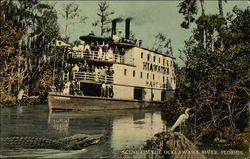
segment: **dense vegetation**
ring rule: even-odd
[[[183,1],[180,5],[180,11],[184,16],[186,20],[182,23],[182,27],[187,28],[191,22],[195,22],[196,26],[191,37],[185,43],[185,49],[181,50],[184,55],[185,67],[176,69],[177,75],[177,89],[175,94],[175,98],[169,101],[166,110],[171,111],[173,106],[179,106],[176,110],[183,111],[187,107],[195,107],[195,113],[192,117],[191,128],[193,140],[197,142],[207,142],[212,141],[227,144],[248,144],[249,140],[248,116],[249,94],[249,84],[250,80],[249,71],[249,65],[250,61],[249,56],[250,47],[249,43],[250,35],[249,30],[250,26],[249,22],[250,16],[249,6],[245,11],[241,10],[236,7],[227,16],[223,16],[223,11],[220,10],[220,14],[212,15],[205,15],[203,8],[202,14],[196,19],[191,15],[197,13],[197,8],[194,2],[190,4],[191,1]],[[203,7],[205,2],[201,1]],[[171,112],[174,114],[177,112]]]
[[[52,70],[51,66],[56,56],[53,46],[54,42],[59,36],[59,29],[57,25],[57,16],[53,7],[47,4],[42,3],[37,0],[27,1],[20,0],[18,1],[4,1],[6,0],[0,2],[1,13],[0,20],[1,25],[0,40],[1,47],[0,48],[1,52],[0,61],[0,103],[15,103],[17,95],[21,89],[25,91],[25,94],[30,95],[34,94],[41,95],[39,91],[34,91],[39,87],[36,83],[37,79],[41,79],[44,71]],[[51,87],[52,78],[50,76],[43,85],[44,89]]]

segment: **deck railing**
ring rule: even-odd
[[[69,81],[69,73],[63,73],[63,80],[65,81]]]
[[[113,83],[113,76],[107,75],[103,75],[99,73],[81,72],[74,72],[72,78],[73,79],[79,81],[88,81],[100,83],[104,82],[105,83]],[[65,73],[63,78],[65,80],[69,80],[69,73]]]
[[[131,57],[127,57],[123,55],[115,54],[114,54],[111,56],[107,56],[107,52],[104,52],[100,54],[99,51],[74,51],[69,54],[69,58],[80,59],[89,59],[102,61],[113,62],[121,63],[126,64],[134,65],[134,59]]]

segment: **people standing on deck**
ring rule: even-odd
[[[116,62],[118,62],[119,50],[117,46],[114,48],[114,56],[116,57],[114,57]]]
[[[77,93],[77,82],[75,81],[71,81],[69,93],[71,95],[76,95]]]
[[[103,54],[103,59],[105,60],[109,60],[107,58],[107,54],[109,45],[107,44],[105,44],[102,48]]]
[[[114,74],[114,70],[110,67],[109,66],[106,70],[106,75],[111,76]]]
[[[113,61],[114,55],[112,50],[107,50],[106,55],[106,60],[111,61]]]
[[[90,58],[90,46],[91,45],[87,44],[85,46],[85,55],[82,57],[86,58]]]
[[[79,67],[76,63],[72,69],[73,72],[79,72]]]
[[[102,68],[101,66],[100,75],[100,80],[106,82],[105,79],[106,73],[105,69],[106,71],[106,67],[104,65]]]
[[[110,85],[107,85],[106,90],[107,88],[106,93],[107,91],[107,97],[111,97],[111,99],[114,95],[113,89],[112,85],[108,84]]]
[[[82,63],[81,65],[80,63],[79,72],[84,72],[84,67]]]
[[[69,73],[69,80],[72,80],[73,78],[73,70],[72,70],[74,66],[73,64],[70,64]]]
[[[65,66],[65,72],[66,74],[70,72],[71,72],[71,65],[68,63],[66,63]]]
[[[120,54],[120,62],[123,63],[124,63],[124,61],[125,49],[123,47]]]
[[[101,95],[102,97],[106,97],[106,86],[105,82],[102,82],[101,89]]]
[[[70,92],[70,83],[71,85],[70,81],[67,81],[64,85],[63,94],[69,94]]]
[[[98,53],[98,59],[101,60],[103,59],[103,52],[101,48],[99,48]]]
[[[94,73],[95,71],[95,81],[99,81],[99,78],[100,70],[98,66],[96,66],[95,69]]]

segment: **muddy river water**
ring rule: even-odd
[[[146,140],[152,137],[156,133],[166,130],[167,123],[162,118],[162,112],[159,110],[143,109],[117,110],[99,111],[77,112],[49,112],[48,105],[35,105],[33,106],[24,106],[0,108],[1,112],[1,116],[0,137],[24,136],[39,137],[54,139],[62,138],[68,136],[80,133],[85,134],[103,134],[106,138],[100,144],[88,147],[84,149],[75,151],[69,151],[42,149],[38,149],[34,150],[30,149],[24,149],[0,150],[0,158],[109,158],[114,155],[121,153],[121,150],[140,146],[145,143]]]

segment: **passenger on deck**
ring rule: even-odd
[[[105,54],[108,50],[109,45],[107,44],[105,45],[104,45],[102,49]]]
[[[84,68],[83,64],[80,64],[79,68],[79,72],[84,72]]]
[[[95,69],[94,73],[95,71],[95,81],[99,81],[99,78],[100,70],[98,66],[96,66]]]
[[[124,63],[124,61],[125,49],[123,47],[120,54],[120,62],[123,63]]]
[[[87,62],[86,63],[86,59],[83,65],[83,72],[89,72],[90,70],[90,69]]]
[[[71,65],[67,63],[65,65],[65,73],[67,73],[71,72]]]
[[[108,84],[106,90],[107,88],[107,97],[111,97],[112,98],[114,94],[113,92],[113,88],[112,85],[109,84],[109,86]]]
[[[100,48],[98,52],[98,59],[101,60],[103,59],[103,52],[101,48]]]
[[[70,85],[70,90],[69,94],[74,95],[76,95],[77,89],[77,85],[76,87],[77,83],[76,81],[72,81]]]
[[[111,50],[107,50],[109,51],[106,53],[106,60],[111,61],[113,61],[113,56],[114,56],[112,51]]]
[[[114,74],[114,70],[110,67],[108,67],[107,71],[106,69],[106,73],[108,76],[112,76]]]
[[[70,84],[72,84],[68,81],[65,83],[64,84],[63,94],[67,94],[68,95],[70,91]]]
[[[79,72],[79,67],[76,63],[72,69],[73,72]]]
[[[106,84],[103,82],[101,86],[101,97],[106,97]]]

